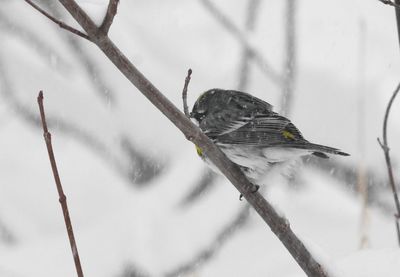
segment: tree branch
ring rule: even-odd
[[[189,69],[186,77],[185,80],[184,86],[182,94],[183,102],[184,113],[189,119],[190,117],[190,115],[187,103],[187,91],[189,83],[191,78],[192,71],[193,70]]]
[[[106,14],[102,24],[100,27],[101,32],[105,33],[103,34],[108,34],[110,28],[112,24],[114,18],[117,12],[118,4],[119,4],[119,0],[110,0]]]
[[[276,212],[269,202],[264,199],[259,192],[253,192],[254,185],[249,182],[237,165],[230,161],[218,147],[153,85],[126,57],[114,44],[106,35],[101,33],[93,22],[74,0],[58,0],[75,19],[87,33],[92,40],[138,90],[172,122],[185,135],[187,139],[199,146],[219,169],[231,182],[254,208],[285,246],[296,261],[308,276],[320,277],[329,275],[314,258],[297,236],[293,233],[287,220]]]
[[[44,92],[40,91],[37,99],[39,107],[42,124],[44,137],[54,177],[59,197],[59,201],[61,205],[68,235],[70,243],[72,253],[78,277],[83,277],[83,273],[77,248],[72,225],[67,204],[67,200],[62,187],[56,163],[52,146],[51,135],[48,130],[45,115],[43,103],[43,93]]]
[[[37,5],[30,0],[25,0],[25,2],[26,2],[49,19],[55,23],[61,28],[66,30],[72,33],[90,41],[91,40],[88,35],[87,35],[76,29],[70,26],[55,18],[48,13],[42,9]]]
[[[400,204],[396,188],[393,172],[392,168],[390,155],[389,153],[390,149],[388,145],[387,136],[387,127],[388,119],[391,107],[397,95],[400,90],[400,82],[397,87],[393,93],[390,99],[385,113],[383,127],[383,144],[378,137],[378,141],[384,153],[388,172],[389,180],[393,195],[396,209],[395,220],[398,239],[399,247],[400,245]]]

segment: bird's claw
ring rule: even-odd
[[[259,185],[253,185],[253,187],[251,191],[251,193],[253,193],[257,192],[260,187]],[[243,194],[241,194],[240,194],[239,199],[241,202],[243,198]]]

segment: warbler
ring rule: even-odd
[[[272,105],[247,93],[234,90],[211,89],[200,95],[193,107],[190,117],[199,127],[221,150],[231,161],[238,165],[247,178],[255,185],[254,192],[259,188],[258,184],[272,168],[291,160],[307,155],[312,155],[322,158],[328,158],[328,154],[347,156],[350,155],[335,148],[309,142],[289,119],[273,111]],[[196,146],[198,155],[213,168],[215,168],[200,147]]]

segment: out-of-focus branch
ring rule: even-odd
[[[257,65],[270,79],[274,83],[280,86],[283,80],[281,76],[272,67],[266,60],[248,41],[246,36],[236,25],[214,5],[214,3],[208,0],[199,0],[204,6],[224,28],[228,31],[247,49],[249,54],[253,60]]]
[[[365,155],[366,151],[365,142],[365,99],[366,85],[365,87],[366,57],[366,26],[364,18],[361,18],[359,22],[359,34],[358,47],[357,66],[358,86],[357,117],[358,121],[357,126],[357,136],[358,140],[357,142],[359,155],[357,173],[357,190],[360,197],[361,203],[360,226],[360,242],[359,247],[364,248],[368,246],[369,212],[368,205],[369,191],[367,185],[367,179],[365,165]]]
[[[391,186],[395,204],[396,209],[395,220],[399,246],[400,246],[400,204],[395,183],[389,151],[390,151],[387,138],[387,127],[388,119],[391,107],[397,95],[400,90],[400,82],[397,87],[393,93],[387,106],[384,118],[383,129],[383,144],[378,137],[378,141],[384,153],[388,172],[390,186]]]
[[[239,78],[238,89],[241,91],[245,91],[248,85],[250,72],[250,65],[251,55],[247,47],[242,47],[242,53],[239,70]],[[259,5],[260,7],[261,0],[248,0],[246,16],[245,29],[247,34],[254,30],[256,20],[260,10]]]
[[[260,193],[253,191],[254,185],[249,182],[237,165],[230,161],[218,147],[176,107],[132,64],[107,36],[101,33],[96,25],[74,0],[58,0],[83,28],[92,40],[125,76],[131,83],[185,135],[187,139],[202,148],[211,161],[231,182],[253,207],[285,246],[292,256],[307,275],[316,277],[328,276],[327,272],[314,258],[297,236],[293,233],[287,220],[278,214],[269,202],[264,199]]]
[[[286,50],[284,60],[284,72],[282,85],[281,112],[283,115],[287,115],[290,113],[292,105],[296,73],[296,10],[297,0],[286,0],[286,13],[285,20],[286,18],[285,31],[285,44]]]
[[[66,30],[74,34],[86,39],[90,41],[90,40],[89,36],[74,28],[70,26],[55,18],[48,13],[42,9],[37,5],[30,0],[25,0],[25,2],[26,2],[49,19],[55,23],[61,28]]]
[[[202,172],[200,177],[196,182],[192,189],[183,197],[179,205],[182,207],[187,207],[187,205],[191,204],[196,200],[209,191],[211,187],[215,184],[215,181],[218,177],[216,173],[215,173],[207,167]]]
[[[5,244],[13,244],[17,242],[17,240],[15,236],[13,235],[12,231],[8,228],[4,222],[0,221],[0,241]]]
[[[100,29],[104,34],[108,34],[110,28],[113,22],[113,20],[117,12],[118,4],[119,4],[119,0],[110,0],[106,14],[102,24],[101,23]]]
[[[190,115],[187,102],[187,91],[189,83],[191,78],[192,71],[193,70],[189,69],[187,75],[185,79],[184,87],[182,93],[183,105],[184,113],[189,119],[190,117]]]
[[[54,67],[54,59],[56,62],[55,67],[61,71],[65,71],[70,69],[70,64],[60,55],[56,49],[49,45],[48,41],[43,40],[38,37],[35,33],[24,26],[20,24],[19,20],[13,20],[9,14],[4,12],[0,10],[0,29],[3,33],[1,38],[4,39],[4,32],[17,38],[22,41],[23,44],[37,52],[38,54],[46,60],[48,64],[52,64]]]
[[[105,79],[106,79],[100,71],[94,60],[88,52],[82,45],[74,36],[66,35],[62,37],[67,41],[68,45],[72,48],[72,52],[76,55],[77,60],[79,61],[89,77],[88,79],[92,84],[97,95],[101,97],[105,104],[112,107],[116,102],[116,96],[113,91],[107,83]],[[47,1],[43,4],[51,11],[54,16],[58,18],[62,18],[62,15],[58,9],[56,5],[52,4],[51,1]]]
[[[218,234],[208,247],[202,250],[197,254],[189,261],[168,272],[163,276],[167,277],[182,276],[190,275],[195,269],[204,264],[212,258],[232,236],[244,226],[247,222],[249,217],[250,211],[250,206],[247,204],[241,208],[231,222],[228,223]]]
[[[43,93],[44,92],[40,91],[37,99],[39,107],[42,124],[44,137],[49,157],[50,162],[56,185],[59,197],[59,201],[61,205],[68,235],[72,253],[78,277],[83,277],[83,273],[77,248],[71,221],[67,204],[67,200],[63,190],[57,167],[52,146],[51,134],[48,130],[45,115],[43,103]]]
[[[126,136],[121,136],[121,147],[123,156],[121,157],[115,154],[116,147],[110,148],[99,137],[94,135],[89,131],[75,124],[58,117],[53,116],[46,120],[49,127],[55,126],[59,132],[63,132],[66,136],[70,137],[97,156],[104,162],[108,164],[124,179],[137,186],[143,187],[148,182],[158,175],[163,170],[164,164],[160,163],[156,164],[153,159],[136,150],[137,146],[132,143]],[[20,100],[16,97],[17,92],[12,82],[5,69],[8,65],[0,63],[0,97],[7,102],[14,112],[18,116],[27,123],[36,128],[40,127],[40,118],[26,106],[22,104]],[[0,61],[3,59],[0,55]]]

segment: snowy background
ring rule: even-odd
[[[22,1],[1,0],[0,19],[0,277],[55,276],[75,276],[74,266],[39,122],[36,98],[39,90],[44,90],[45,106],[58,166],[68,203],[85,275],[125,277],[142,276],[305,276],[287,251],[255,212],[238,199],[239,194],[225,178],[211,174],[197,156],[193,145],[127,81],[94,45],[59,28]],[[376,140],[381,133],[383,115],[388,101],[399,80],[400,56],[393,9],[375,0],[345,1],[296,1],[295,17],[296,51],[294,94],[289,116],[309,141],[336,147],[351,153],[351,157],[334,157],[328,161],[306,159],[293,180],[287,180],[278,174],[270,175],[262,192],[290,222],[294,231],[334,276],[400,276],[400,252],[397,245],[393,216],[393,200],[388,186],[383,154]],[[211,88],[241,88],[281,109],[283,89],[256,60],[249,58],[247,70],[243,70],[243,46],[235,35],[224,27],[205,0],[122,0],[109,36],[134,64],[177,106],[181,107],[181,92],[187,69],[192,68],[194,73],[189,88],[189,105],[193,103],[200,93]],[[278,76],[285,76],[287,1],[217,0],[212,4],[246,35],[248,44],[260,54]],[[393,106],[389,124],[389,140],[396,176],[399,181],[400,133],[400,99]],[[78,1],[97,23],[101,23],[108,0]],[[57,1],[36,1],[50,13],[79,28]],[[356,186],[360,178],[365,180],[369,193],[366,210]],[[257,3],[252,30],[246,27],[249,2]],[[239,81],[247,75],[247,82]]]

